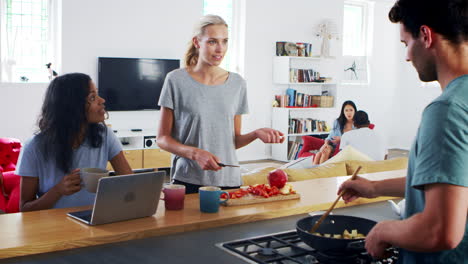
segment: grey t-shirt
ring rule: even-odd
[[[174,110],[174,125],[171,136],[182,144],[196,147],[207,151],[217,156],[224,164],[238,164],[235,149],[234,116],[248,113],[248,107],[245,81],[240,75],[230,72],[228,78],[224,84],[211,86],[202,84],[194,80],[185,69],[179,69],[167,74],[158,105]],[[240,168],[226,167],[216,172],[204,170],[194,161],[174,154],[172,160],[171,177],[180,181],[200,185],[229,186],[241,186]]]
[[[20,155],[15,173],[21,176],[35,177],[39,177],[39,187],[37,195],[40,197],[61,181],[67,173],[58,168],[57,164],[53,159],[51,154],[47,159],[43,154],[38,145],[38,136],[33,136],[25,145],[21,150]],[[108,161],[110,160],[122,151],[122,147],[119,140],[114,134],[111,129],[107,129],[102,135],[103,139],[101,147],[94,148],[87,139],[78,148],[73,151],[71,170],[78,168],[100,168],[105,169]],[[83,187],[79,192],[69,195],[62,196],[52,208],[64,208],[94,204],[95,193],[90,193]]]

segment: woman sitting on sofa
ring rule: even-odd
[[[73,73],[56,77],[50,84],[46,92],[39,121],[39,132],[28,141],[21,151],[15,174],[21,175],[20,194],[20,211],[28,211],[89,205],[94,202],[95,194],[81,187],[80,168],[101,168],[105,170],[108,160],[117,174],[131,174],[132,171],[122,151],[122,147],[114,133],[104,123],[106,113],[104,104],[105,100],[98,95],[96,87],[88,75],[80,73]]]
[[[353,122],[354,115],[357,110],[356,106],[353,102],[348,100],[344,102],[341,109],[340,116],[334,121],[333,128],[322,146],[319,151],[315,156],[313,160],[313,164],[317,165],[322,163],[329,159],[332,153],[334,153],[335,148],[339,146],[342,134],[355,128]]]

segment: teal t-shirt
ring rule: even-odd
[[[426,107],[423,113],[421,123],[414,143],[410,153],[406,186],[406,206],[405,219],[424,210],[425,205],[424,186],[428,184],[443,183],[468,187],[468,75],[464,75],[452,81],[445,89],[442,94]],[[431,253],[421,253],[402,250],[401,257],[404,263],[468,263],[468,221],[467,223],[463,240],[455,249]]]

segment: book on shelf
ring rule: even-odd
[[[286,95],[275,95],[275,99],[279,107],[293,107],[291,108],[297,107],[301,108],[320,107],[333,107],[334,101],[334,97],[327,95],[313,95],[297,92],[295,89],[289,88],[286,91]]]
[[[275,101],[277,102],[277,106],[282,108],[287,107],[288,107],[289,96],[287,95],[275,95]]]
[[[291,140],[290,145],[287,158],[289,160],[293,160],[297,158],[298,154],[300,151],[302,147],[302,143],[294,141],[292,141]]]
[[[296,90],[294,89],[288,88],[286,91],[286,95],[290,96],[289,97],[288,104],[288,106],[295,106]]]
[[[299,144],[298,148],[294,156],[294,160],[296,160],[298,158],[298,154],[299,154],[303,146],[303,144]]]
[[[288,153],[287,158],[289,160],[294,160],[298,158],[298,155],[301,150],[303,146],[302,142],[290,141]]]
[[[290,118],[289,121],[288,133],[291,134],[298,134],[324,132],[328,132],[329,128],[325,121],[321,120],[316,120],[309,118],[299,118],[301,119],[294,118]]]
[[[276,56],[282,56],[303,57],[311,57],[312,55],[312,45],[311,43],[299,42],[295,42],[277,41],[276,44]]]
[[[333,81],[331,77],[321,77],[319,72],[314,70],[315,69],[304,69],[290,68],[290,80],[288,80],[292,83],[322,83],[329,82]]]

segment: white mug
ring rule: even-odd
[[[96,168],[84,168],[80,169],[80,176],[82,181],[82,185],[86,188],[86,190],[92,193],[94,193],[97,191],[97,187],[99,179],[103,177],[107,177],[109,175],[109,171],[104,169]]]

